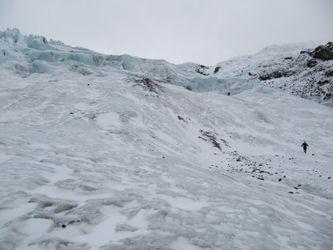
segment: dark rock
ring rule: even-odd
[[[210,141],[213,145],[215,147],[219,149],[220,150],[222,150],[220,143],[218,143],[216,138],[217,134],[211,131],[208,131],[200,130],[200,132],[202,136],[199,136],[200,139],[202,139],[206,141]]]
[[[286,60],[292,60],[294,58],[290,56],[288,57],[283,58]]]
[[[66,228],[66,225],[64,224],[61,225],[62,228]]]
[[[316,59],[313,58],[308,60],[306,65],[308,65],[306,66],[311,68],[317,65],[317,63]]]
[[[202,75],[206,76],[210,75],[209,74],[205,72],[205,71],[209,69],[207,66],[203,65],[198,65],[195,70],[196,72]]]
[[[333,58],[333,43],[331,42],[329,42],[325,45],[321,45],[316,48],[311,52],[310,53],[312,57],[322,60],[332,60]]]
[[[290,194],[294,194],[294,192],[290,191],[289,192]]]
[[[327,179],[331,179],[330,175]]]
[[[277,78],[283,77],[282,76],[281,72],[277,71],[275,72],[274,72],[270,74],[263,74],[259,76],[259,80],[263,81],[272,79]]]
[[[264,81],[278,78],[291,76],[292,74],[293,73],[288,71],[276,70],[278,71],[274,71],[269,73],[263,73],[259,75],[259,80]]]
[[[153,92],[157,94],[160,91],[164,92],[162,86],[156,83],[157,82],[147,77],[143,77],[141,78],[135,79],[134,81],[139,84],[146,90],[150,92]]]
[[[188,123],[187,122],[182,116],[181,116],[179,115],[177,116],[178,120]]]
[[[260,180],[264,181],[264,180],[263,176],[258,176],[257,179]]]
[[[333,69],[331,69],[327,71],[323,74],[327,77],[332,77],[333,75]]]
[[[190,86],[185,86],[185,90],[186,89],[190,91],[192,91],[192,87]]]
[[[330,83],[329,82],[329,80],[325,79],[327,80],[321,80],[316,83],[320,86]]]
[[[214,73],[215,75],[221,68],[222,67],[218,66],[216,68],[215,66]]]
[[[301,53],[299,54],[309,54],[310,56],[310,51],[304,50],[303,50],[299,52]]]

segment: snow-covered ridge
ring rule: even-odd
[[[220,77],[224,76],[237,77],[251,81],[259,81],[266,86],[268,86],[286,91],[288,93],[305,98],[314,100],[324,104],[333,105],[333,48],[330,47],[330,60],[324,60],[320,57],[313,56],[316,47],[307,47],[307,44],[298,45],[272,46],[264,49],[255,55],[237,58],[228,61],[222,62],[218,64]],[[329,42],[326,46],[329,47]]]
[[[45,37],[31,35],[27,36],[22,35],[17,29],[9,29],[3,32],[0,32],[0,37],[2,53],[1,62],[3,64],[10,63],[25,64],[26,68],[24,73],[41,73],[35,70],[34,63],[45,62],[56,64],[66,64],[71,65],[76,62],[81,66],[86,65],[93,67],[106,66],[110,66],[117,69],[121,69],[134,72],[152,73],[166,77],[173,74],[177,74],[177,68],[180,68],[182,72],[181,75],[186,75],[188,68],[194,68],[196,64],[186,64],[177,66],[162,60],[156,60],[146,59],[124,55],[117,56],[100,54],[83,48],[67,46],[60,42],[51,40],[52,41],[47,41]]]
[[[14,71],[22,77],[26,77],[34,73],[46,73],[55,72],[54,66],[67,65],[67,69],[85,75],[93,74],[100,75],[109,68],[125,71],[129,73],[141,74],[147,77],[155,77],[164,82],[183,86],[196,91],[205,91],[218,90],[224,93],[239,93],[242,89],[246,90],[258,84],[262,84],[283,90],[295,95],[332,105],[333,79],[333,60],[325,61],[315,59],[308,53],[300,53],[306,49],[312,51],[305,44],[278,46],[269,47],[252,56],[241,57],[220,63],[215,66],[208,66],[191,63],[176,65],[163,60],[156,60],[134,57],[127,55],[105,55],[82,48],[68,46],[58,41],[50,40],[40,36],[24,36],[16,29],[9,29],[0,33],[0,41],[1,49],[0,62],[4,68]]]
[[[127,56],[108,56],[34,36],[23,36],[15,30],[2,32],[0,40],[2,53],[0,67],[0,249],[51,250],[163,249],[168,250],[192,249],[330,249],[333,243],[333,182],[333,108],[291,95],[274,88],[267,87],[259,80],[235,72],[248,64],[245,60],[229,61],[229,74],[223,62],[220,69],[194,64],[175,65],[161,60],[149,60]],[[308,152],[304,155],[301,146],[304,139],[309,145]],[[230,91],[232,96],[224,95],[225,91]]]

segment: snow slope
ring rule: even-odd
[[[309,44],[294,44],[296,45],[275,46],[267,47],[255,55],[239,57],[228,61],[222,62],[216,65],[215,69],[219,69],[215,77],[236,77],[246,79],[252,82],[260,81],[263,85],[279,89],[291,94],[316,101],[333,107],[333,44],[331,47],[331,60],[323,60],[313,57],[312,53],[317,45]]]
[[[332,108],[267,87],[254,81],[237,77],[213,77],[211,70],[194,64],[174,65],[166,62],[122,56],[105,56],[85,49],[69,47],[59,42],[46,41],[41,37],[23,36],[16,29],[0,33],[1,48],[6,51],[0,63],[0,249],[330,249],[333,243],[333,142],[333,112]],[[310,144],[308,155],[303,153],[300,146],[304,139]],[[232,96],[220,94],[232,90]],[[183,86],[190,86],[193,91],[186,90]]]

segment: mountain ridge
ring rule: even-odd
[[[304,45],[289,45],[268,47],[251,56],[240,57],[218,63],[214,66],[207,66],[193,63],[173,64],[161,59],[148,59],[126,55],[106,55],[82,48],[69,46],[54,40],[47,41],[45,37],[32,35],[26,36],[22,35],[18,29],[8,30],[0,33],[0,38],[2,42],[2,62],[11,62],[14,71],[26,78],[30,73],[40,73],[47,72],[47,64],[54,63],[75,62],[79,64],[74,66],[78,72],[85,74],[93,73],[84,69],[84,65],[99,67],[111,67],[131,72],[157,76],[163,79],[167,83],[190,87],[196,91],[198,83],[192,88],[191,82],[199,82],[202,87],[206,84],[209,90],[218,89],[224,93],[233,92],[233,88],[229,89],[236,81],[242,82],[247,81],[251,85],[261,84],[282,90],[288,93],[332,106],[333,102],[332,96],[333,90],[333,77],[331,73],[333,66],[333,60],[324,61],[314,58],[308,53],[301,53],[305,51],[312,51],[312,49],[305,50]],[[17,48],[21,48],[21,54],[16,53]],[[17,54],[16,61],[12,54]],[[224,83],[220,82],[228,82],[227,87]]]

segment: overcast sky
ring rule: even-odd
[[[0,0],[0,31],[10,27],[16,27],[26,34],[37,34],[56,39],[71,45],[85,47],[100,52],[111,54],[127,54],[150,58],[162,58],[175,63],[189,62],[189,61],[208,64],[214,64],[218,62],[238,55],[254,53],[266,46],[274,44],[281,44],[308,41],[324,41],[333,40],[333,0]]]

